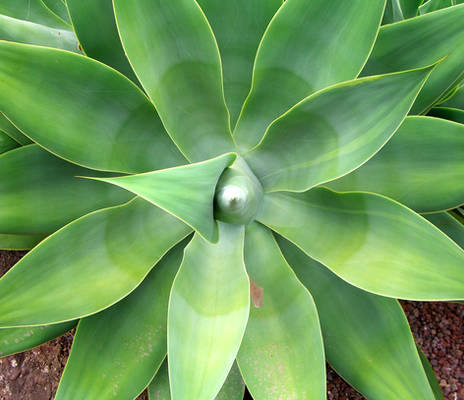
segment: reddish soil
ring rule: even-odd
[[[464,304],[403,302],[403,306],[410,322],[415,339],[431,362],[444,393],[446,400],[464,400]],[[29,351],[0,359],[0,400],[51,400],[57,388],[59,379],[69,354],[73,336],[72,332],[57,339]],[[346,384],[329,366],[328,371],[328,400],[356,400],[365,398]],[[4,274],[15,262],[21,258],[24,252],[12,252],[0,251],[0,276]],[[138,400],[147,400],[146,392],[140,396]]]

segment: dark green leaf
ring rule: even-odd
[[[456,218],[451,213],[447,212],[440,212],[442,213],[427,214],[423,216],[432,223],[443,232],[447,235],[460,246],[464,249],[464,225]]]
[[[4,114],[0,112],[0,130],[7,134],[8,135],[17,142],[22,145],[25,145],[33,143],[33,142],[22,133],[8,120]]]
[[[46,235],[33,235],[11,234],[0,234],[0,250],[27,250],[31,249],[41,241]]]
[[[20,144],[16,141],[14,140],[8,135],[4,132],[0,130],[0,154],[4,153],[15,148],[20,147]]]
[[[464,109],[451,108],[445,107],[443,107],[439,106],[441,107],[436,107],[431,109],[428,114],[428,115],[433,116],[438,118],[447,119],[453,121],[454,121],[460,124],[464,127]]]

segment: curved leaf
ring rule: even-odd
[[[202,8],[211,25],[217,40],[222,60],[225,98],[231,115],[232,127],[236,122],[242,105],[250,89],[253,65],[258,45],[271,18],[282,4],[282,0],[236,0],[232,1],[198,0],[199,4]]]
[[[322,265],[308,257],[289,242],[279,239],[279,243],[285,256],[299,278],[312,294],[319,313],[328,361],[339,374],[366,397],[370,399],[395,400],[435,400],[424,372],[407,320],[399,303],[395,300],[368,293],[346,283]]]
[[[456,218],[451,214],[447,212],[440,212],[442,213],[427,214],[423,216],[432,223],[439,229],[443,232],[459,245],[460,247],[464,248],[464,225]]]
[[[243,260],[244,227],[236,225],[219,223],[219,241],[216,245],[205,241],[196,234],[185,250],[181,267],[172,287],[168,315],[168,345],[169,371],[172,399],[177,400],[189,399],[204,400],[211,400],[218,394],[231,368],[240,345],[248,319],[250,287]]]
[[[36,145],[29,145],[14,150],[0,156],[0,233],[7,234],[31,234],[44,236],[53,232],[67,223],[89,212],[106,207],[118,205],[128,201],[132,196],[123,190],[96,182],[77,178],[78,175],[95,174],[95,172],[64,161],[52,155]]]
[[[440,107],[445,107],[463,109],[464,111],[464,86],[462,86],[456,90],[453,95],[453,96],[448,99],[443,103],[440,104]]]
[[[428,0],[423,3],[419,8],[419,12],[421,15],[424,14],[442,9],[448,7],[452,6],[453,4],[452,0]]]
[[[73,328],[77,323],[77,321],[70,321],[61,324],[57,324],[49,326],[43,326],[20,328],[14,328],[0,329],[0,357],[4,357],[13,354],[25,351],[40,345],[58,337],[64,334]]]
[[[79,323],[69,358],[58,388],[55,400],[71,399],[80,400],[120,399],[121,400],[134,399],[149,383],[165,358],[167,349],[167,312],[169,296],[172,283],[181,263],[183,246],[179,245],[167,254],[154,268],[135,291],[113,306],[99,313],[83,319]]]
[[[11,234],[0,234],[0,250],[27,250],[31,249],[39,243],[46,235],[33,235]]]
[[[157,372],[155,376],[152,381],[148,387],[148,396],[149,400],[171,400],[169,379],[168,366],[167,360],[166,359]]]
[[[464,202],[464,125],[429,117],[408,117],[388,143],[371,159],[359,168],[347,175],[335,181],[328,183],[329,187],[339,191],[363,191],[379,193],[394,199],[407,206],[419,212],[426,212],[442,210],[456,207]]]
[[[2,0],[0,3],[0,14],[2,14],[14,18],[32,22],[53,28],[62,29],[69,29],[69,25],[55,14],[40,0]]]
[[[199,161],[216,156],[234,149],[229,123],[229,116],[224,97],[220,56],[215,39],[207,20],[196,1],[188,0],[139,0],[131,2],[124,0],[113,0],[117,22],[123,45],[133,68],[137,76],[156,107],[165,127],[179,147],[190,161]]]
[[[108,307],[127,295],[138,286],[158,260],[177,242],[186,236],[190,230],[185,224],[142,199],[136,199],[125,205],[101,210],[87,215],[69,224],[46,239],[30,252],[0,279],[0,327],[14,327],[38,325],[62,322],[90,315]],[[69,296],[77,292],[80,296]]]
[[[278,399],[326,399],[325,359],[321,332],[317,310],[312,297],[299,281],[283,257],[270,231],[261,225],[254,223],[246,227],[245,244],[245,263],[251,282],[251,291],[254,304],[250,310],[250,316],[237,359],[239,366],[248,389],[255,400]]]
[[[381,27],[377,40],[362,75],[373,75],[405,70],[425,66],[445,57],[446,58],[435,70],[419,95],[411,111],[415,115],[426,111],[462,76],[464,69],[462,62],[464,55],[464,42],[462,38],[464,34],[464,25],[462,21],[464,17],[464,5],[459,5],[418,17]]]
[[[39,45],[58,48],[74,52],[78,52],[78,42],[73,32],[67,30],[51,28],[46,26],[31,22],[17,19],[2,15],[0,15],[0,40],[5,40],[24,43]]]
[[[444,397],[436,376],[429,361],[425,355],[422,351],[419,346],[416,345],[423,367],[429,381],[430,386],[434,394],[436,400],[444,400]]]
[[[386,6],[382,22],[382,24],[387,24],[403,20],[406,17],[404,17],[400,0],[387,0]]]
[[[118,70],[136,83],[137,79],[125,55],[119,36],[113,11],[113,5],[112,0],[67,0],[67,5],[74,29],[81,45],[84,51],[88,56],[101,61],[105,64],[110,66]]]
[[[178,167],[135,175],[112,178],[92,178],[119,186],[132,192],[179,218],[194,229],[207,240],[214,242],[218,239],[217,225],[214,219],[214,211],[213,207],[215,190],[219,178],[223,172],[236,158],[235,154],[229,153],[210,160]]]
[[[21,146],[20,145],[17,141],[14,140],[8,135],[4,132],[0,130],[0,155],[10,150],[11,150]]]
[[[94,169],[124,172],[143,172],[183,164],[185,160],[170,139],[157,116],[154,108],[148,99],[133,83],[115,71],[89,58],[60,50],[0,41],[0,108],[23,132],[46,148],[64,158]]]
[[[464,109],[451,108],[445,107],[443,107],[439,106],[441,107],[436,107],[431,109],[428,114],[428,115],[433,116],[439,118],[450,120],[458,123],[462,126],[464,126]]]
[[[252,87],[244,105],[235,130],[234,135],[241,148],[251,148],[260,140],[269,124],[301,100],[316,91],[339,82],[354,79],[360,72],[370,52],[376,37],[386,0],[330,0],[312,0],[310,4],[305,0],[287,0],[274,17],[266,31],[258,49],[254,67]]]
[[[325,265],[346,281],[365,290],[385,296],[415,300],[464,300],[464,251],[430,223],[409,209],[385,197],[364,192],[338,193],[322,188],[316,188],[305,193],[269,194],[265,196],[262,209],[257,219],[297,245],[311,257]]]
[[[290,191],[303,191],[320,184],[337,178],[355,169],[371,157],[388,141],[405,117],[433,67],[346,82],[318,92],[301,102],[272,124],[260,144],[244,157],[260,179],[266,192],[283,190]],[[371,100],[368,108],[364,101],[366,97]]]
[[[0,114],[0,130],[1,130],[8,135],[17,142],[22,145],[25,145],[33,143],[29,138],[28,138],[13,125],[6,117],[1,111]]]
[[[61,0],[42,0],[46,7],[56,15],[67,23],[70,23],[69,19],[68,10],[66,4]]]

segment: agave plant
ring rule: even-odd
[[[433,400],[443,398],[430,366],[415,344],[398,299],[446,301],[464,300],[463,225],[447,211],[464,203],[464,124],[426,115],[434,105],[453,95],[464,71],[464,5],[457,5],[380,27],[386,6],[386,0],[227,0],[144,0],[82,1],[0,0],[6,35],[0,43],[0,104],[2,137],[12,142],[0,157],[0,249],[33,249],[0,280],[0,356],[21,352],[77,327],[72,350],[55,399],[133,399],[149,385],[150,399],[200,400],[244,398],[244,383],[255,400],[325,399],[325,361],[369,399]],[[46,22],[65,6],[70,16],[62,15],[60,28]],[[51,40],[69,31],[68,48]],[[51,34],[39,43],[37,32],[45,30]],[[81,45],[72,45],[71,25]],[[432,223],[419,214],[427,213]]]

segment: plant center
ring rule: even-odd
[[[247,224],[253,220],[259,208],[263,194],[262,186],[251,170],[243,159],[239,157],[231,166],[224,171],[220,178],[216,188],[214,206],[215,218],[224,222],[236,224]]]

